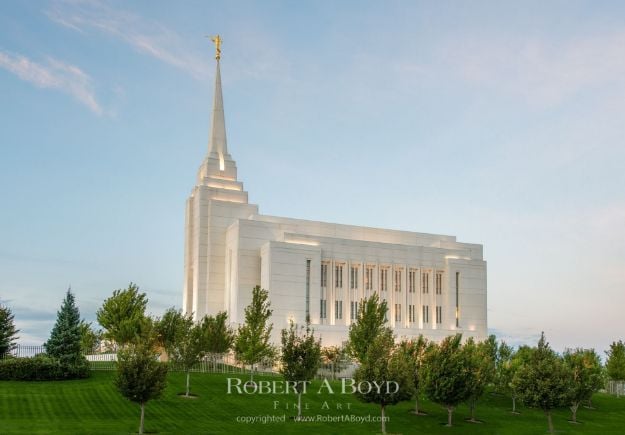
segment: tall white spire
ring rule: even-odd
[[[220,166],[223,166],[223,161],[231,158],[228,154],[224,112],[222,90],[220,70],[221,45],[222,39],[218,35],[212,39],[216,46],[216,69],[215,84],[211,131],[209,141],[209,158],[218,158],[222,162]]]

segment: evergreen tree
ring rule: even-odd
[[[432,346],[426,354],[424,361],[424,392],[430,400],[447,408],[448,414],[447,426],[452,426],[452,414],[456,406],[469,398],[471,392],[470,387],[470,364],[467,360],[467,353],[463,351],[461,344],[462,334],[446,337],[438,346]]]
[[[149,321],[146,316],[145,312],[148,300],[145,293],[139,293],[139,288],[135,283],[130,283],[127,289],[119,289],[114,291],[112,296],[105,300],[102,306],[96,313],[98,323],[105,329],[104,338],[113,341],[117,344],[123,346],[135,340],[140,336],[144,334],[145,330],[150,328]]]
[[[429,345],[429,341],[420,334],[416,340],[404,341],[400,342],[398,350],[404,354],[410,364],[410,371],[412,375],[413,385],[414,389],[415,407],[414,413],[417,415],[424,415],[426,414],[419,411],[419,396],[421,393],[423,376],[422,371],[425,355]]]
[[[252,292],[252,300],[245,310],[245,323],[238,328],[238,332],[234,344],[234,348],[237,359],[244,364],[251,365],[251,375],[250,382],[253,382],[253,373],[256,365],[265,359],[274,357],[276,353],[274,347],[270,344],[270,340],[273,324],[268,324],[272,312],[268,298],[268,292],[257,285]]]
[[[577,424],[577,411],[580,404],[584,401],[590,401],[593,394],[603,387],[604,383],[602,365],[599,357],[593,349],[578,349],[572,350],[568,349],[564,354],[564,362],[569,367],[570,381],[569,401],[572,414],[572,421]]]
[[[129,344],[118,352],[117,373],[114,383],[120,393],[127,399],[140,405],[140,419],[139,434],[144,434],[145,406],[148,401],[161,395],[166,386],[166,378],[168,367],[166,363],[162,363],[157,360],[158,355],[154,349],[154,340],[147,336],[148,332],[144,330],[144,334],[141,339]]]
[[[553,433],[552,410],[558,408],[566,406],[570,387],[570,377],[568,369],[561,358],[550,348],[542,332],[537,348],[533,348],[526,363],[518,369],[513,380],[513,384],[520,398],[526,406],[543,410],[548,420],[549,433]]]
[[[359,362],[363,363],[368,352],[368,348],[376,337],[382,334],[392,336],[392,331],[388,326],[384,326],[386,322],[386,314],[388,309],[386,301],[380,301],[378,295],[374,293],[371,297],[363,300],[361,304],[362,308],[358,312],[357,318],[355,322],[351,324],[349,331],[349,340],[347,349],[350,355]]]
[[[84,377],[88,376],[88,363],[82,354],[81,349],[81,339],[80,316],[79,310],[75,303],[75,298],[69,288],[60,309],[57,313],[57,319],[52,331],[49,339],[44,345],[47,354],[52,357],[58,359],[66,377]]]
[[[2,358],[16,347],[17,333],[20,331],[16,329],[14,322],[14,315],[9,307],[0,304],[0,360]]]
[[[281,330],[281,340],[282,346],[281,361],[282,365],[280,371],[286,380],[295,383],[295,390],[298,396],[298,406],[297,421],[301,420],[301,397],[308,383],[313,379],[317,372],[320,364],[321,348],[321,344],[320,339],[316,339],[308,323],[304,331],[298,331],[296,326],[291,321],[288,329]]]
[[[414,389],[411,364],[404,352],[395,350],[393,335],[382,333],[373,339],[367,351],[367,355],[363,358],[364,362],[360,365],[354,374],[355,385],[360,385],[355,394],[358,399],[364,402],[379,404],[381,412],[381,432],[386,435],[386,418],[385,411],[387,406],[410,400],[414,393]]]

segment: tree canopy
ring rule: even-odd
[[[19,331],[15,326],[14,319],[14,315],[10,309],[10,308],[4,305],[0,304],[0,358],[14,349],[16,345],[17,335]]]
[[[547,416],[550,433],[553,433],[553,424],[551,416],[552,410],[566,406],[568,398],[570,383],[569,372],[563,361],[550,347],[543,332],[537,347],[532,349],[526,362],[517,371],[513,380],[513,384],[520,398],[526,406],[543,410]]]
[[[350,325],[349,332],[349,340],[347,349],[349,354],[360,363],[364,362],[369,349],[375,338],[381,335],[392,336],[392,331],[390,327],[384,326],[386,322],[386,314],[388,309],[386,301],[380,301],[378,295],[374,293],[370,298],[365,298],[362,302],[355,322]]]
[[[252,301],[245,309],[245,323],[239,327],[234,344],[234,348],[237,359],[241,362],[251,366],[251,380],[253,380],[254,365],[267,358],[273,358],[276,354],[274,347],[270,344],[270,340],[273,324],[268,323],[271,316],[272,312],[268,298],[268,292],[259,286],[255,286],[252,292]]]
[[[617,342],[613,342],[610,346],[610,349],[606,353],[607,357],[606,366],[607,374],[610,379],[617,381],[625,381],[625,344],[621,339]]]
[[[146,294],[139,292],[139,288],[135,283],[130,283],[127,289],[119,289],[114,291],[112,296],[106,299],[101,308],[97,310],[96,314],[98,323],[105,329],[104,337],[122,346],[127,344],[135,340],[144,333],[144,331],[148,326],[149,321],[146,317],[145,312],[148,300]]]
[[[297,418],[301,418],[301,397],[302,393],[306,387],[306,383],[312,380],[316,374],[320,364],[321,348],[321,343],[320,339],[315,338],[314,333],[308,324],[299,330],[291,321],[288,329],[281,330],[281,342],[282,346],[281,359],[281,366],[280,370],[286,381],[290,381],[295,383],[295,389],[298,394],[298,411]]]

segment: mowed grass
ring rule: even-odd
[[[290,417],[296,414],[292,407],[296,400],[294,395],[227,395],[227,377],[239,377],[245,381],[247,377],[219,374],[191,374],[192,393],[197,394],[197,398],[186,399],[177,395],[184,390],[184,375],[180,373],[169,373],[168,386],[162,398],[149,402],[146,408],[146,432],[165,434],[234,434],[257,433],[286,434],[380,434],[380,422],[294,422]],[[120,396],[112,384],[114,372],[95,371],[87,380],[48,382],[14,382],[0,381],[0,434],[20,433],[25,434],[125,434],[138,432],[139,407]],[[388,433],[405,434],[547,434],[547,420],[541,412],[520,407],[521,415],[511,415],[510,410],[511,402],[505,397],[488,394],[478,404],[476,416],[483,423],[473,424],[465,421],[469,412],[467,406],[460,406],[454,414],[454,428],[445,427],[446,411],[436,404],[423,400],[420,408],[429,414],[418,417],[410,413],[415,403],[408,402],[386,408],[390,420],[387,424]],[[579,408],[578,417],[581,424],[575,425],[568,422],[569,413],[563,410],[554,413],[556,434],[625,434],[625,398],[617,398],[598,393],[593,399],[594,410]],[[361,403],[352,395],[317,393],[321,383],[315,381],[302,401],[309,407],[303,414],[308,416],[331,415],[380,416],[379,407]],[[286,416],[286,422],[248,424],[235,421],[238,416],[260,416],[265,415]],[[331,382],[336,394],[340,392],[340,382]],[[280,380],[280,377],[258,377],[259,380]]]

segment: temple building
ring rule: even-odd
[[[398,338],[424,336],[435,341],[458,332],[481,339],[487,337],[487,276],[482,245],[458,242],[454,236],[410,232],[271,216],[260,214],[258,205],[250,204],[242,183],[238,180],[236,164],[228,150],[220,72],[220,50],[217,54],[214,100],[208,152],[198,171],[196,183],[186,203],[183,309],[197,318],[225,310],[234,326],[243,322],[245,308],[251,301],[252,287],[259,285],[268,291],[272,309],[273,341],[279,344],[281,329],[288,326],[290,320],[303,325],[308,318],[324,345],[337,345],[347,340],[349,326],[356,318],[362,299],[376,293],[388,304],[387,320]]]

